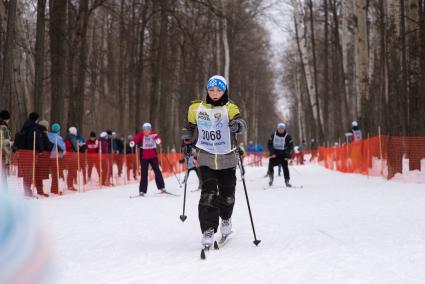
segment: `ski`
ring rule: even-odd
[[[282,189],[286,188],[290,189],[291,188],[298,189],[302,189],[303,187],[303,185],[292,185],[288,187],[289,186],[283,186],[273,185],[275,186],[271,185],[273,186],[264,186],[263,190],[274,189]]]
[[[200,189],[194,189],[196,190],[191,190],[191,192],[197,192],[202,190]]]
[[[166,194],[178,197],[181,195],[173,193],[167,191],[163,190],[163,191],[156,193],[159,194]]]
[[[286,188],[290,188],[301,189],[303,188],[303,185],[292,185],[288,187],[287,185]]]
[[[143,195],[137,194],[139,195],[133,195],[129,196],[130,199],[142,197],[144,197],[144,195]]]

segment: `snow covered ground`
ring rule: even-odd
[[[331,171],[317,165],[291,166],[292,184],[303,185],[302,189],[275,188],[264,190],[266,168],[247,168],[246,180],[258,238],[263,241],[257,248],[252,244],[253,237],[242,184],[238,181],[236,203],[233,219],[234,234],[228,244],[219,251],[208,251],[206,260],[200,260],[201,236],[197,215],[198,192],[189,192],[197,187],[196,175],[192,174],[188,184],[187,219],[185,223],[180,222],[183,195],[177,197],[156,194],[154,183],[150,183],[147,197],[130,199],[129,196],[138,193],[137,185],[130,185],[118,188],[100,190],[54,198],[26,201],[38,206],[45,223],[49,229],[53,252],[51,272],[55,278],[54,283],[283,283],[387,283],[425,283],[425,185],[386,181],[382,179]],[[177,193],[183,193],[172,176],[166,182],[167,189]],[[275,184],[283,184],[283,177],[275,177]]]

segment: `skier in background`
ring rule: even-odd
[[[294,148],[292,137],[287,133],[286,129],[286,125],[283,123],[279,123],[277,126],[277,130],[273,133],[268,141],[268,147],[270,154],[269,164],[268,168],[269,182],[270,187],[273,183],[274,175],[274,167],[278,165],[282,165],[284,174],[285,182],[286,187],[291,187],[290,180],[290,175],[288,165],[288,161],[292,156]]]
[[[143,124],[143,131],[141,131],[134,137],[130,143],[130,147],[134,147],[136,144],[140,149],[140,155],[141,167],[142,171],[140,184],[139,191],[139,195],[143,196],[147,193],[148,181],[148,168],[149,164],[150,164],[155,174],[155,179],[158,190],[166,193],[164,181],[159,165],[156,148],[161,143],[161,139],[159,135],[152,129],[152,125],[147,122]]]
[[[359,128],[357,120],[352,122],[352,126],[351,128],[345,135],[347,138],[348,143],[356,142],[362,140],[362,132]]]

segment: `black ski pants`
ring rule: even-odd
[[[142,193],[147,193],[148,183],[148,167],[150,163],[155,175],[155,181],[158,189],[164,189],[165,185],[164,184],[164,180],[161,171],[159,167],[158,159],[156,158],[152,158],[154,159],[141,159],[141,169],[142,171],[140,184],[139,188],[139,192]]]
[[[276,156],[275,158],[271,158],[269,159],[268,174],[272,176],[274,175],[274,167],[280,165],[282,166],[284,175],[285,181],[289,181],[290,179],[290,177],[288,165],[288,160],[286,159],[282,156]]]
[[[199,168],[202,185],[201,195],[198,207],[199,218],[201,230],[203,232],[212,227],[216,233],[219,225],[219,216],[223,219],[227,219],[231,218],[233,211],[235,199],[236,173],[236,168],[232,168],[219,170],[214,170],[207,167],[203,166]]]

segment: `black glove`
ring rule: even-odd
[[[240,122],[237,120],[233,120],[229,122],[229,127],[232,133],[238,133],[240,131],[241,125],[240,127]]]

